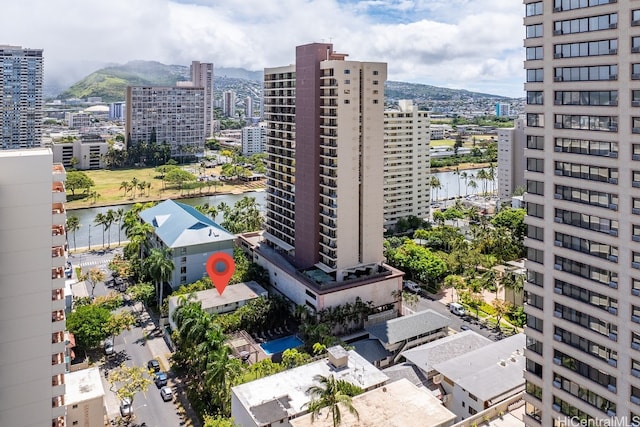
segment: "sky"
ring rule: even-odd
[[[239,67],[254,71],[295,63],[295,46],[316,42],[332,42],[335,51],[348,54],[348,60],[388,63],[388,80],[416,83],[515,97],[524,97],[523,3],[516,0],[165,0],[6,0],[0,9],[0,44],[44,49],[45,84],[70,85],[103,66],[137,60],[152,60],[167,64],[189,65],[191,61],[214,62],[214,67]]]

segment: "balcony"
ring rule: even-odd
[[[52,165],[53,181],[56,182],[62,182],[66,181],[66,171],[63,165],[59,163],[57,163]]]
[[[52,333],[52,344],[54,344],[59,343],[64,341],[64,333],[63,331],[60,331]]]
[[[53,267],[52,270],[52,280],[61,279],[65,278],[64,277],[64,271],[63,267]]]
[[[66,427],[65,421],[65,417],[63,416],[58,416],[52,420],[52,427]]]
[[[56,311],[52,311],[52,322],[60,322],[65,320],[64,310],[54,310]]]
[[[52,408],[56,408],[59,407],[64,406],[64,396],[62,395],[58,396],[56,396],[52,398]]]
[[[56,203],[62,203],[66,202],[66,194],[65,190],[64,183],[60,182],[54,182],[52,185],[52,201]]]
[[[62,353],[58,353],[53,355],[52,356],[52,366],[63,364],[64,364],[64,354]]]
[[[53,203],[52,206],[52,223],[58,225],[62,225],[63,227],[66,222],[66,214],[65,210],[64,203]]]
[[[64,247],[62,246],[55,246],[57,247],[52,247],[51,254],[52,258],[56,258],[63,257],[65,254]]]

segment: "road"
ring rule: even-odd
[[[406,306],[407,309],[416,312],[432,309],[438,313],[449,318],[451,322],[449,326],[452,330],[461,331],[465,328],[469,329],[483,336],[493,340],[498,340],[501,335],[483,325],[480,325],[475,322],[474,312],[469,316],[465,316],[463,317],[455,315],[449,311],[445,301],[438,301],[420,296],[418,296],[418,302],[414,305]]]

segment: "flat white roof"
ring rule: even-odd
[[[105,396],[105,392],[103,387],[100,373],[98,367],[94,367],[67,373],[64,374],[66,388],[65,391],[65,404],[70,405]]]
[[[328,377],[333,376],[338,379],[347,381],[366,390],[383,384],[388,380],[387,376],[353,350],[349,350],[347,366],[338,368],[329,363],[328,358],[317,361],[276,374],[233,387],[232,392],[237,398],[258,425],[266,425],[289,416],[293,416],[308,411],[304,405],[310,401],[310,397],[307,393],[308,388],[317,383],[314,379],[317,375]]]
[[[456,415],[442,405],[439,399],[423,388],[419,388],[406,379],[402,379],[352,398],[352,404],[358,413],[358,417],[352,414],[345,408],[341,408],[341,424],[347,426],[374,427],[404,427],[408,426],[435,427],[450,425],[455,421]],[[332,427],[333,423],[330,410],[326,407],[314,421],[311,421],[311,413],[289,421],[293,427]]]

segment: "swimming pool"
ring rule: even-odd
[[[270,355],[282,352],[290,348],[295,348],[303,344],[303,341],[294,335],[290,335],[285,337],[263,343],[260,344],[260,346],[267,355]]]

